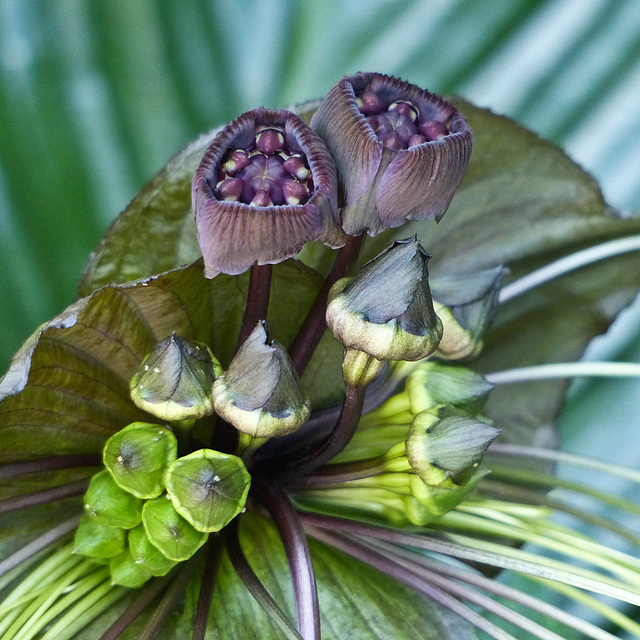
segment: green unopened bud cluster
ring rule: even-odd
[[[484,421],[478,414],[492,386],[480,375],[463,368],[435,361],[426,361],[416,366],[408,377],[404,391],[395,395],[377,409],[363,417],[351,442],[332,462],[336,480],[299,492],[300,499],[311,507],[328,513],[370,520],[383,520],[398,526],[427,524],[457,506],[470,492],[487,472],[480,468],[480,463],[491,442],[499,435],[499,431]]]
[[[134,588],[139,587],[152,577],[165,575],[179,562],[189,559],[206,541],[210,533],[219,531],[244,510],[250,483],[250,476],[240,458],[204,448],[182,457],[177,457],[177,440],[169,427],[154,424],[137,422],[116,433],[107,441],[103,453],[105,469],[93,477],[85,497],[85,514],[81,520],[75,539],[75,551],[100,563],[109,564],[113,583]]]

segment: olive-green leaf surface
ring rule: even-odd
[[[189,298],[204,298],[209,286],[202,276],[202,268],[194,267],[133,284],[107,287],[77,302],[50,323],[41,327],[14,358],[11,368],[0,384],[0,460],[2,464],[52,455],[77,454],[99,454],[109,436],[133,422],[156,422],[155,418],[139,410],[129,397],[129,380],[146,354],[158,341],[176,330],[195,339],[202,339],[202,326],[208,334],[208,319],[205,308],[188,305]],[[70,479],[75,471],[33,473],[20,478],[20,482],[2,482],[2,490],[4,498],[40,487],[47,488]]]

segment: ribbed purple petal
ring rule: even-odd
[[[386,75],[373,73],[359,73],[340,80],[327,95],[312,120],[312,126],[323,138],[336,162],[342,199],[342,226],[346,233],[356,236],[366,230],[372,236],[387,228],[399,226],[409,219],[424,220],[431,217],[440,218],[448,206],[467,166],[471,150],[472,136],[469,126],[452,105],[414,85]]]
[[[344,245],[344,235],[337,223],[337,178],[334,163],[323,142],[299,117],[287,111],[259,108],[242,115],[222,130],[211,143],[194,175],[192,191],[192,199],[199,241],[205,263],[205,275],[212,278],[219,273],[239,274],[256,264],[270,264],[280,262],[294,255],[309,241],[320,240],[333,247]],[[292,152],[305,154],[312,176],[312,195],[306,203],[274,206],[252,206],[243,202],[218,200],[215,191],[219,176],[219,166],[227,150],[231,148],[247,148],[252,144],[258,127],[275,126],[284,131],[286,144]]]
[[[466,170],[471,153],[472,141],[471,130],[462,116],[457,112],[453,117],[450,134],[439,140],[423,143],[399,152],[386,170],[379,183],[375,199],[378,215],[386,227],[398,227],[408,220],[422,221],[432,217],[438,220],[443,216]]]
[[[363,196],[371,186],[382,160],[382,147],[364,115],[360,112],[356,100],[356,92],[365,87],[369,74],[360,74],[340,80],[330,91],[311,120],[311,126],[324,140],[336,163],[344,204],[350,204]]]

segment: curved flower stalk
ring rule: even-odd
[[[326,96],[312,120],[312,126],[324,140],[336,162],[343,197],[342,224],[347,234],[358,235],[366,230],[373,236],[388,228],[401,226],[408,220],[440,219],[445,212],[465,172],[471,152],[472,132],[464,117],[450,104],[416,86],[389,76],[373,73],[361,73],[341,79]]]
[[[272,264],[293,256],[309,241],[322,240],[334,248],[344,244],[341,232],[335,221],[337,217],[337,178],[333,161],[321,139],[296,115],[287,111],[258,108],[240,116],[219,133],[209,146],[193,178],[192,198],[199,242],[205,262],[207,277],[213,277],[219,273],[238,274],[255,264]]]
[[[359,271],[349,262],[329,304],[322,296],[333,276],[292,259],[274,265],[268,286],[252,286],[254,259],[251,274],[208,276],[215,267],[200,260],[165,273],[95,290],[38,330],[16,356],[0,387],[0,640],[95,638],[230,638],[257,634],[267,639],[336,637],[473,639],[477,629],[492,638],[611,639],[623,631],[640,636],[637,620],[589,593],[640,606],[638,505],[587,486],[554,477],[551,464],[561,460],[640,483],[640,473],[530,446],[542,437],[562,394],[522,384],[515,367],[575,358],[594,332],[579,329],[593,298],[609,322],[637,290],[640,270],[599,264],[599,279],[563,278],[565,313],[557,316],[557,299],[543,289],[497,306],[504,269],[474,252],[485,227],[465,223],[465,249],[446,239],[424,245],[456,264],[428,282],[425,253],[414,239],[401,242]],[[246,129],[250,143],[235,137],[221,169],[228,197],[251,173],[241,174],[248,147],[263,160],[292,151],[286,124]],[[289,357],[309,316],[337,301],[329,323],[348,350],[329,333],[311,347],[298,376]],[[315,195],[298,157],[290,166],[311,197],[306,205],[266,204],[266,186],[250,196],[254,203],[214,200],[214,204],[276,215],[291,206],[303,210]],[[636,223],[596,216],[576,222],[581,246],[607,233],[632,234]],[[413,113],[400,96],[380,107],[378,88],[359,94],[363,109],[376,109],[387,124]],[[598,625],[550,601],[553,589],[598,613]],[[626,524],[579,505],[576,495],[604,505],[629,518]],[[491,579],[499,571],[523,576],[524,587]],[[488,138],[498,142],[509,128],[500,118]],[[518,276],[531,268],[527,257],[510,265]],[[600,531],[623,543],[615,549],[601,543]],[[382,225],[380,211],[369,202],[371,219]],[[188,209],[189,180],[178,204]],[[555,514],[571,516],[572,526],[557,523]],[[555,173],[576,175],[561,162]],[[345,331],[334,319],[347,316]]]

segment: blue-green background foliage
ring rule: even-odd
[[[0,369],[5,370],[11,354],[34,329],[73,300],[82,265],[108,224],[156,171],[192,137],[259,104],[276,107],[321,96],[343,75],[360,70],[391,73],[438,93],[454,93],[511,117],[562,146],[601,181],[607,201],[623,210],[640,210],[640,11],[636,0],[366,0],[164,0],[133,2],[129,0],[0,0]],[[616,382],[587,383],[576,389],[564,415],[568,445],[634,464],[624,444],[638,431],[638,384]],[[632,359],[640,357],[637,312],[600,349],[599,356]]]

